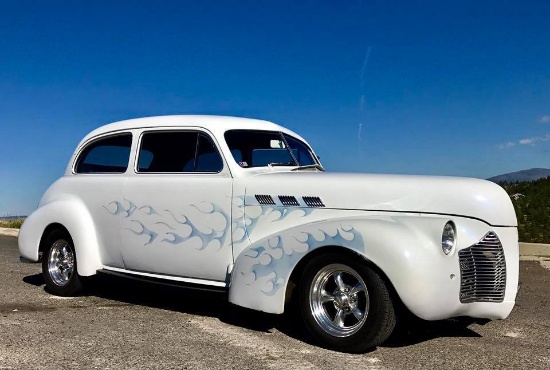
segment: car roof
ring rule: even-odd
[[[83,138],[75,150],[67,168],[66,174],[72,173],[72,164],[82,149],[92,141],[99,137],[106,135],[146,129],[155,130],[156,128],[164,130],[187,128],[185,127],[208,130],[218,142],[220,150],[228,156],[231,155],[224,138],[224,133],[229,130],[251,130],[274,131],[282,132],[292,136],[306,143],[302,137],[294,132],[284,127],[269,121],[239,117],[207,115],[170,115],[168,116],[155,116],[125,120],[108,124],[95,129]],[[242,168],[235,163],[234,166],[229,164],[233,173],[245,173],[252,169]]]
[[[248,118],[224,116],[204,115],[170,115],[168,116],[157,116],[125,120],[108,124],[100,127],[92,131],[82,140],[81,144],[94,137],[113,132],[144,128],[167,127],[201,127],[206,129],[216,135],[223,134],[226,130],[239,129],[281,131],[292,135],[301,139],[299,135],[279,125],[268,121]]]

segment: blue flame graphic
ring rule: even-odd
[[[250,249],[250,251],[258,252],[255,256],[248,254],[247,257],[255,260],[250,270],[254,275],[254,282],[263,277],[274,275],[271,279],[267,280],[268,289],[262,289],[263,293],[270,296],[275,294],[285,283],[284,275],[285,277],[292,267],[296,265],[303,255],[312,250],[322,246],[331,245],[343,245],[358,250],[363,249],[363,239],[360,233],[350,226],[340,226],[335,235],[331,235],[323,230],[317,230],[316,234],[322,234],[321,239],[316,239],[312,233],[306,232],[298,232],[303,236],[307,236],[306,240],[303,242],[294,237],[296,245],[308,245],[305,250],[296,251],[292,246],[293,242],[290,238],[282,238],[278,236],[267,241],[261,246]],[[259,262],[262,258],[264,263]],[[285,241],[288,245],[283,245]],[[270,261],[265,264],[265,260]],[[343,236],[348,233],[347,237]]]
[[[140,222],[136,220],[131,220],[131,222],[134,222],[140,225],[142,229],[141,231],[136,231],[129,228],[126,229],[130,231],[136,235],[145,235],[149,237],[149,241],[144,244],[144,245],[148,245],[152,243],[156,238],[159,234],[151,230],[146,227]]]

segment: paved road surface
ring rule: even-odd
[[[93,369],[315,369],[482,369],[497,368],[550,369],[550,270],[543,269],[538,262],[522,262],[520,279],[523,283],[516,308],[507,320],[490,322],[485,325],[471,324],[451,320],[417,323],[392,343],[364,355],[352,355],[325,350],[313,344],[306,333],[280,316],[258,313],[229,305],[219,295],[156,287],[117,280],[102,280],[88,295],[63,300],[45,292],[39,265],[19,264],[16,238],[0,235],[0,369]]]

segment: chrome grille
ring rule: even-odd
[[[302,198],[305,204],[310,207],[325,207],[324,203],[322,201],[319,197],[305,196],[302,197]]]
[[[275,205],[275,203],[273,199],[270,195],[255,195],[256,200],[261,204],[264,205]]]
[[[460,302],[464,303],[481,302],[502,302],[504,298],[506,283],[506,268],[505,257],[501,242],[495,233],[489,231],[480,242],[458,252],[461,276]]]
[[[294,196],[281,196],[283,195],[279,196],[278,197],[281,203],[285,206],[297,206],[300,204]]]

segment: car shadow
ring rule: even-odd
[[[196,315],[214,317],[227,324],[241,327],[256,331],[267,332],[274,328],[278,329],[284,325],[285,318],[281,315],[270,314],[240,307],[229,303],[227,299],[227,293],[161,285],[110,276],[106,277],[95,277],[91,284],[87,284],[86,295],[93,296],[113,301],[135,305],[145,306]]]
[[[40,274],[36,274],[27,276],[26,275],[23,279],[24,282],[31,285],[39,287],[45,284],[43,274],[39,273]]]
[[[86,289],[82,295],[96,297],[112,301],[117,305],[136,305],[162,309],[189,314],[213,317],[229,325],[261,332],[269,332],[274,329],[305,343],[318,346],[303,324],[295,307],[291,306],[289,310],[282,315],[270,314],[240,307],[229,303],[225,292],[215,292],[160,285],[109,276],[110,277],[97,276],[86,281]],[[482,337],[478,333],[468,327],[475,321],[471,319],[463,318],[434,321],[427,321],[419,319],[409,314],[394,333],[382,346],[390,348],[405,347],[443,337]],[[45,284],[41,273],[24,277],[23,281],[28,284],[39,287]]]
[[[394,348],[405,347],[417,344],[439,338],[453,338],[457,337],[468,338],[478,338],[482,336],[468,326],[475,323],[483,325],[489,321],[483,320],[478,320],[470,318],[457,318],[434,321],[427,321],[413,316],[410,314],[405,316],[407,321],[400,323],[392,335],[383,345],[383,347]]]

